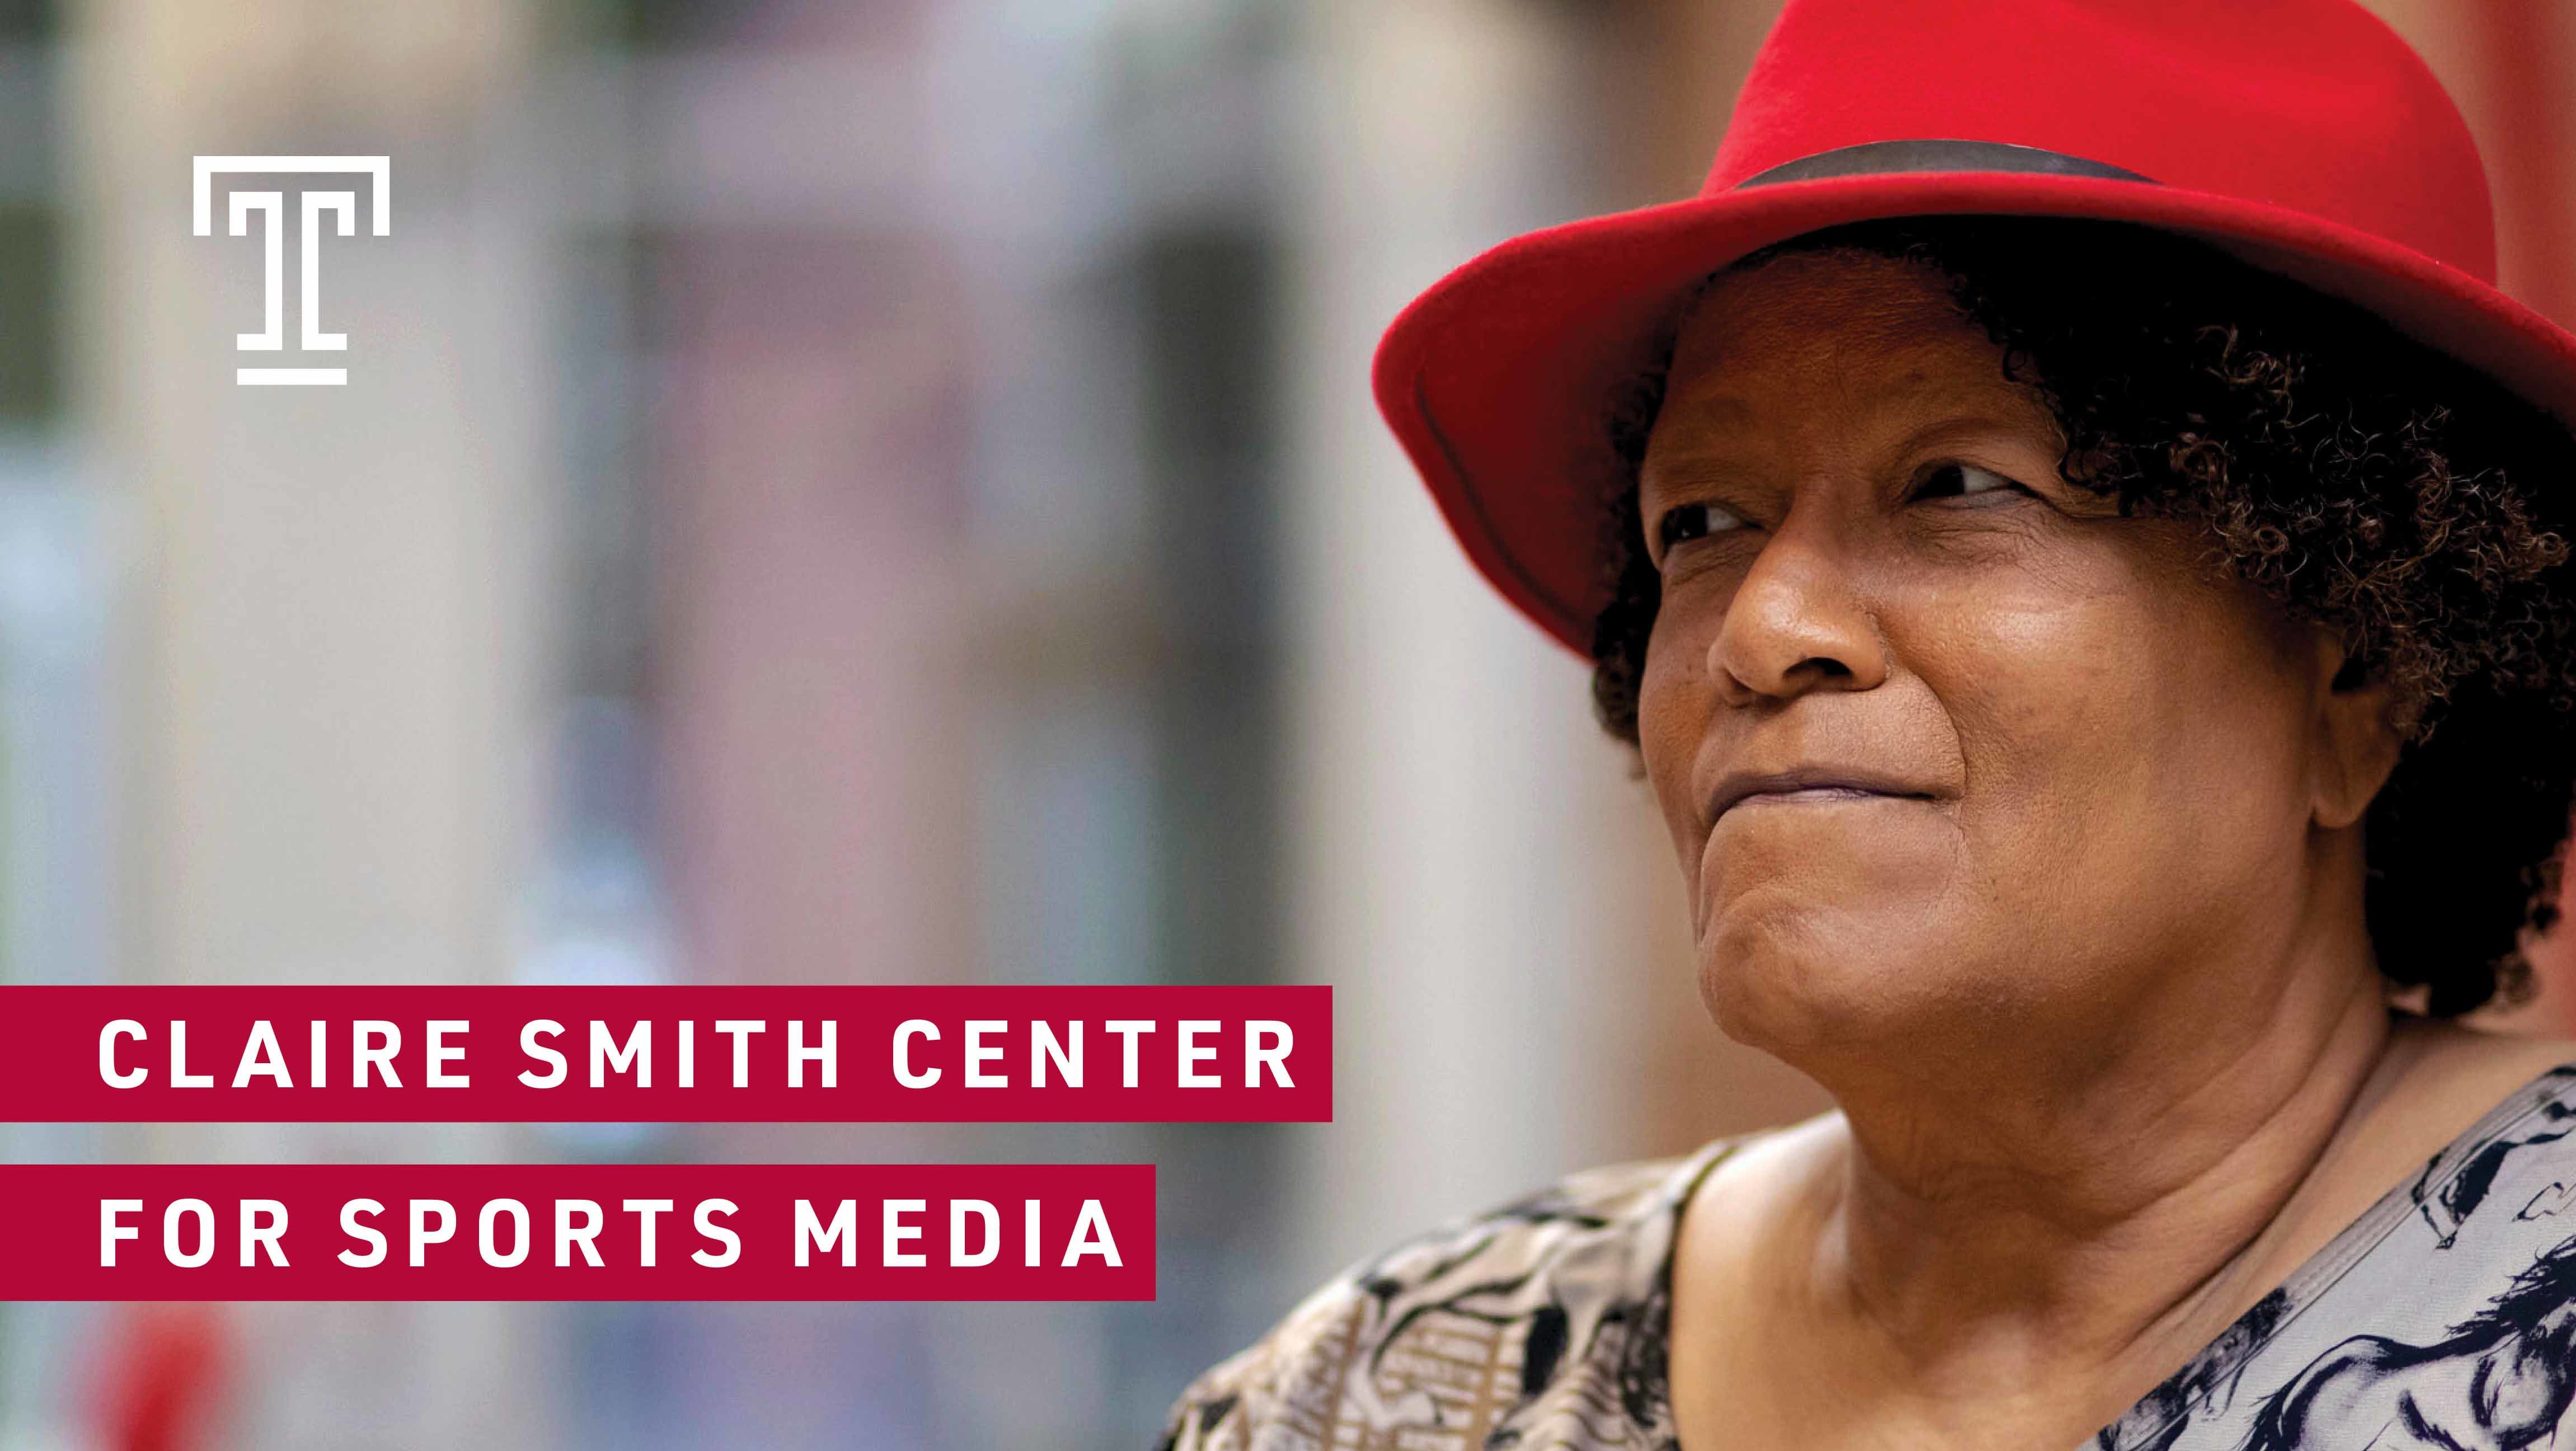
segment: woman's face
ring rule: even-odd
[[[2315,882],[2312,829],[2358,829],[2328,716],[2339,652],[2328,634],[2199,567],[2203,535],[2180,521],[2134,518],[2058,477],[2062,438],[2041,402],[2004,376],[1998,349],[1948,303],[1945,282],[1925,269],[1859,253],[1794,255],[1719,281],[1687,320],[1641,472],[1641,515],[1664,588],[1640,693],[1640,745],[1688,881],[1703,995],[1727,1032],[1812,1067],[1830,1049],[1949,1031],[2096,1041],[2172,993],[2199,999],[2190,1019],[2258,1011]]]

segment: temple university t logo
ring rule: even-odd
[[[369,208],[372,236],[389,236],[388,156],[202,156],[193,158],[193,234],[202,238],[213,234],[213,178],[216,173],[365,175],[372,180]],[[323,329],[321,309],[321,218],[331,212],[339,237],[355,235],[357,194],[355,190],[307,188],[300,191],[301,250],[299,260],[298,350],[306,354],[347,352],[348,335]],[[283,260],[287,219],[284,191],[235,188],[229,192],[229,235],[247,236],[251,214],[260,213],[264,248],[264,328],[237,335],[237,348],[246,353],[285,352]],[[343,366],[252,367],[237,368],[237,383],[244,385],[345,385],[349,375]]]

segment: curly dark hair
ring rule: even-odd
[[[2576,442],[2565,427],[2468,367],[2402,336],[2377,317],[2189,239],[2122,224],[2059,219],[1959,217],[1858,224],[1807,235],[1745,258],[1709,280],[1792,253],[1846,250],[1911,261],[1947,278],[1953,303],[2000,348],[2005,376],[2036,391],[2063,431],[2062,477],[2138,511],[2196,521],[2207,528],[2211,563],[2344,634],[2354,679],[2385,678],[2399,704],[2403,752],[2366,818],[2366,922],[2381,970],[2434,1017],[2451,1017],[2530,994],[2522,935],[2552,927],[2576,781],[2576,599],[2567,575],[2569,514],[2576,511]],[[1661,585],[1644,545],[1635,481],[1672,355],[1669,331],[1656,360],[1611,408],[1609,440],[1626,483],[1606,500],[1603,599],[1593,638],[1595,709],[1605,729],[1635,746],[1640,679]]]

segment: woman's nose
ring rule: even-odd
[[[1733,596],[1710,650],[1710,674],[1724,703],[1735,706],[1793,699],[1812,690],[1867,690],[1883,683],[1887,674],[1886,652],[1875,615],[1857,590],[1844,544],[1810,522],[1784,520],[1780,531],[1768,540]]]

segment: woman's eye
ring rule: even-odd
[[[1667,551],[1679,543],[1739,528],[1743,521],[1722,506],[1702,502],[1679,505],[1665,512],[1658,521],[1658,551]]]
[[[1988,470],[1955,461],[1939,463],[1924,474],[1913,496],[1917,499],[1973,495],[1998,490],[2028,491],[2012,480]]]

